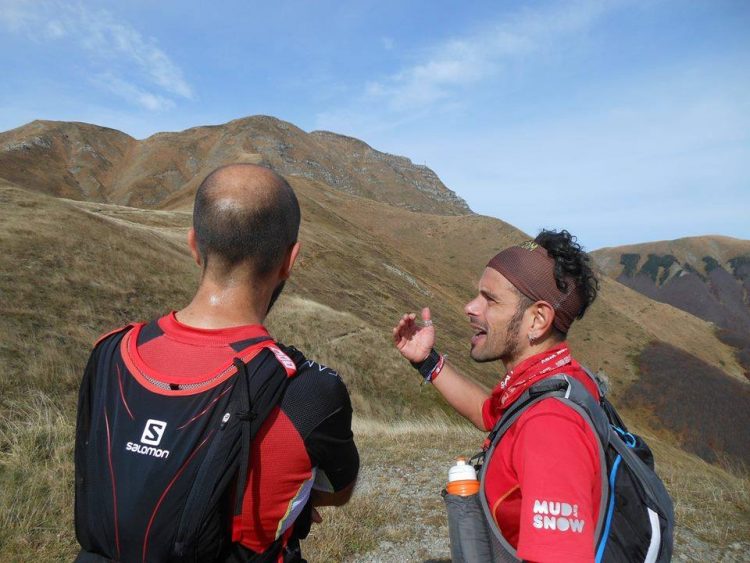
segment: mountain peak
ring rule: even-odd
[[[261,163],[288,177],[299,176],[317,181],[344,192],[415,211],[444,215],[464,215],[472,213],[465,201],[444,185],[433,171],[406,158],[378,151],[360,140],[326,131],[306,132],[293,124],[271,116],[256,115],[241,118],[219,125],[194,127],[183,131],[157,133],[140,142],[117,130],[84,123],[38,120],[0,135],[0,176],[27,188],[69,198],[157,208],[187,201],[205,175],[218,166],[236,162]],[[37,162],[43,157],[46,163],[41,168]]]

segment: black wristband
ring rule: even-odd
[[[411,362],[412,366],[417,369],[424,379],[428,380],[436,367],[440,361],[440,355],[433,347],[426,359],[420,362]]]

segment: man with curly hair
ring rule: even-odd
[[[428,307],[422,310],[422,324],[417,322],[415,313],[404,315],[393,331],[394,345],[443,396],[451,406],[481,430],[489,431],[522,394],[534,384],[561,372],[577,379],[597,399],[599,390],[572,355],[565,338],[574,320],[581,317],[597,295],[598,284],[587,255],[568,231],[544,231],[531,241],[504,250],[490,260],[478,283],[478,294],[464,308],[473,331],[470,356],[477,362],[502,361],[506,372],[491,393],[463,375],[434,349],[436,334]],[[515,549],[517,558],[528,561],[594,561],[594,535],[601,495],[601,463],[597,436],[577,412],[558,401],[544,399],[524,411],[502,437],[486,467],[485,492],[488,507],[504,539]],[[544,513],[569,510],[562,526],[545,525]]]

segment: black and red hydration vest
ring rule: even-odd
[[[284,393],[287,384],[297,371],[294,363],[268,336],[255,339],[237,353],[233,364],[209,380],[198,383],[171,384],[148,377],[131,354],[143,325],[130,325],[103,337],[96,345],[89,360],[80,389],[76,437],[75,528],[82,550],[76,561],[193,562],[233,560],[230,525],[242,508],[243,487],[236,486],[246,481],[252,439]],[[278,561],[286,537],[264,552],[242,560]]]

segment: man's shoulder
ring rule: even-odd
[[[309,393],[311,398],[322,400],[331,404],[349,403],[349,396],[344,382],[336,369],[307,357],[294,346],[289,346],[276,342],[279,347],[295,364],[297,373],[290,383],[290,389],[302,393]]]
[[[96,338],[93,344],[92,348],[95,348],[100,345],[104,341],[121,333],[123,333],[130,329],[138,323],[129,323],[119,327],[102,334]]]
[[[290,380],[281,403],[281,408],[297,429],[301,436],[306,440],[317,429],[321,428],[323,424],[328,424],[326,432],[351,432],[350,425],[352,410],[351,403],[347,389],[338,373],[330,367],[308,358],[296,348],[277,343],[279,347],[297,366],[297,373]],[[335,429],[330,428],[330,424],[335,424]]]
[[[297,377],[302,376],[316,376],[320,374],[324,374],[328,378],[341,382],[340,374],[332,367],[328,366],[313,359],[306,357],[305,354],[295,347],[277,342],[277,345],[281,351],[293,361],[297,369]]]

